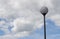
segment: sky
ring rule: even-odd
[[[41,13],[40,12],[40,8],[44,6],[48,7],[48,11],[49,10],[47,15],[46,16],[46,27],[47,39],[60,39],[60,0],[0,0],[0,39],[44,39],[44,30],[43,17]]]

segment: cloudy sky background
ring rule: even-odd
[[[40,8],[43,6],[47,6],[49,10],[48,14],[47,14],[46,18],[47,32],[47,39],[59,39],[60,37],[60,0],[0,0],[0,39],[44,39],[43,28],[43,17],[40,12]]]

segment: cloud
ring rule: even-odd
[[[19,37],[27,36],[35,30],[35,29],[40,28],[43,26],[41,25],[40,27],[40,22],[37,21],[32,19],[20,18],[18,18],[14,20],[13,23],[14,27],[12,29],[12,33],[16,33],[15,36],[21,36]],[[36,22],[38,22],[38,27],[36,23]]]
[[[21,19],[17,18],[18,19],[14,20],[13,24],[14,26],[15,27],[11,30],[19,32],[28,31],[32,31],[33,29],[34,23],[31,23],[33,22],[25,19],[19,18]]]

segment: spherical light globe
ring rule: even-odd
[[[42,8],[41,6],[40,12],[44,15],[46,15],[48,12],[48,8],[44,6]]]

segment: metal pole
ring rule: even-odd
[[[44,39],[46,39],[46,25],[45,18],[45,14],[44,16]]]

